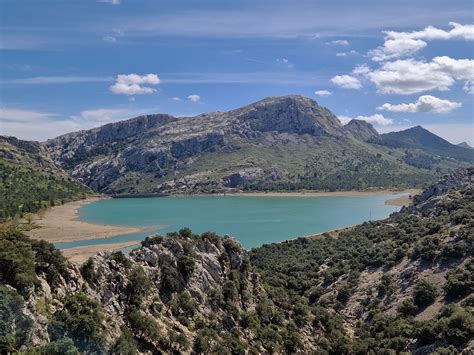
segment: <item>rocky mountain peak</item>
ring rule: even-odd
[[[344,130],[350,133],[357,139],[364,141],[368,141],[371,139],[378,137],[378,133],[371,124],[363,120],[352,119],[344,128]]]
[[[316,136],[339,136],[343,135],[343,131],[342,126],[336,116],[330,111],[322,106],[318,105],[316,101],[306,97],[294,95],[296,96],[269,97],[244,107],[227,113],[234,116],[240,122],[245,124],[255,131],[265,132],[274,131],[301,134],[310,134]]]

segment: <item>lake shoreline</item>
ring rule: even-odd
[[[86,240],[105,239],[119,236],[156,230],[158,226],[148,227],[128,227],[113,225],[103,225],[87,222],[80,219],[79,211],[84,205],[98,201],[113,198],[110,196],[96,196],[50,208],[46,211],[42,217],[36,216],[34,222],[37,227],[25,233],[32,238],[46,240],[53,243],[62,243]],[[409,195],[417,194],[419,190],[410,189],[410,190],[349,191],[327,192],[241,192],[221,194],[181,194],[169,195],[169,197],[212,196],[289,197],[315,197],[348,196],[399,195],[404,195],[384,201],[386,205],[401,206],[410,202]],[[139,243],[135,242],[128,242],[92,245],[62,249],[65,256],[72,261],[81,263],[99,252],[107,250],[119,250]]]
[[[106,238],[149,231],[157,228],[155,227],[128,227],[112,225],[103,225],[86,222],[81,220],[79,213],[80,208],[87,204],[110,198],[111,197],[91,197],[81,200],[67,203],[63,205],[50,208],[45,211],[43,216],[36,215],[33,224],[38,227],[25,232],[30,238],[45,240],[52,243],[74,242],[81,240],[89,240]]]

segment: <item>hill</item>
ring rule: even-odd
[[[89,188],[72,179],[67,172],[55,165],[44,146],[37,142],[23,141],[13,137],[0,137],[0,222],[30,212],[36,212],[42,208],[80,198],[92,192]]]
[[[0,235],[0,293],[0,348],[2,352],[57,353],[148,353],[301,353],[356,354],[408,352],[423,354],[447,354],[472,349],[473,325],[473,236],[474,206],[472,184],[474,169],[463,169],[443,179],[414,198],[413,204],[383,221],[369,222],[343,231],[336,237],[324,235],[269,245],[247,252],[234,240],[227,237],[221,238],[212,233],[194,234],[188,229],[162,237],[153,235],[142,242],[142,247],[127,255],[120,252],[98,254],[79,268],[69,262],[49,243],[31,240],[14,229],[3,230]]]
[[[55,162],[74,177],[95,191],[114,194],[218,192],[236,190],[343,190],[411,187],[434,181],[436,175],[466,164],[472,160],[460,153],[462,149],[438,138],[442,144],[439,149],[429,144],[430,151],[458,151],[454,158],[440,159],[427,151],[423,151],[434,163],[429,166],[418,166],[411,161],[421,159],[416,149],[409,148],[395,153],[385,146],[366,142],[379,136],[369,123],[354,121],[344,128],[334,114],[311,99],[300,96],[285,96],[268,98],[233,111],[208,113],[193,117],[174,117],[167,115],[146,115],[88,130],[67,134],[47,141],[44,145]],[[411,160],[404,155],[416,155]]]
[[[423,153],[444,158],[467,162],[470,164],[474,164],[474,155],[470,150],[460,146],[454,145],[439,137],[420,126],[417,126],[409,129],[397,132],[392,132],[381,135],[377,138],[371,139],[372,142],[394,148],[421,150]]]
[[[462,142],[456,145],[463,148],[471,149],[474,149],[474,148],[470,146],[467,142]]]

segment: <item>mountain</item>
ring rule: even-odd
[[[335,115],[311,99],[300,96],[285,96],[268,98],[238,109],[226,112],[212,112],[193,117],[174,117],[167,115],[148,115],[110,124],[89,130],[67,134],[47,141],[44,145],[50,153],[53,160],[73,177],[98,192],[123,194],[218,192],[240,190],[292,190],[301,189],[324,190],[344,190],[419,186],[434,179],[437,174],[466,164],[465,159],[470,160],[460,153],[456,157],[464,160],[436,160],[430,167],[418,167],[404,160],[404,152],[393,153],[378,141],[378,134],[367,122],[353,121],[344,128]],[[455,147],[446,142],[451,150],[463,148]]]
[[[474,165],[474,154],[468,149],[454,145],[425,129],[420,126],[417,126],[412,128],[398,132],[392,132],[380,135],[380,137],[374,141],[382,145],[397,148],[417,149],[433,155],[467,162]]]
[[[470,146],[467,142],[462,142],[456,145],[463,148],[471,149],[474,149],[474,148]]]
[[[54,163],[45,146],[39,143],[20,140],[14,137],[0,137],[0,222],[31,212],[36,212],[42,208],[81,198],[92,192],[89,188],[71,178],[68,173]]]
[[[217,353],[221,354],[268,353],[372,354],[383,353],[446,354],[472,350],[472,311],[474,284],[472,222],[474,218],[472,181],[474,172],[473,168],[459,170],[414,197],[412,205],[382,221],[369,222],[327,234],[267,245],[248,251],[242,249],[236,240],[208,232],[198,235],[185,228],[164,237],[156,235],[145,238],[141,247],[126,255],[121,252],[105,252],[93,257],[80,267],[70,263],[49,243],[30,239],[14,228],[0,230],[0,282],[0,348],[2,353],[75,354],[111,353],[122,354],[153,353]]]
[[[378,133],[371,124],[365,121],[361,120],[352,119],[348,124],[344,126],[344,130],[352,134],[352,136],[359,140],[366,142],[372,139],[375,139],[379,137]]]

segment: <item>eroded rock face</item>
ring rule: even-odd
[[[268,170],[263,161],[255,160],[244,167],[235,162],[220,162],[220,171],[213,170],[203,179],[195,173],[180,173],[195,165],[196,160],[201,159],[201,164],[207,164],[206,154],[227,154],[246,147],[258,149],[259,140],[269,140],[269,132],[283,135],[273,140],[271,144],[278,145],[299,141],[299,136],[308,135],[316,140],[320,137],[344,137],[346,133],[337,118],[328,110],[320,106],[313,100],[299,96],[269,98],[233,111],[204,114],[194,117],[186,117],[178,118],[167,115],[149,115],[111,124],[85,131],[67,134],[45,142],[45,146],[56,163],[65,169],[75,178],[99,192],[118,193],[124,192],[133,193],[134,185],[144,189],[142,181],[147,180],[145,192],[197,192],[204,186],[208,185],[215,189],[236,188],[252,181],[263,179],[277,180],[286,174],[277,169]],[[280,141],[285,134],[285,139]]]

